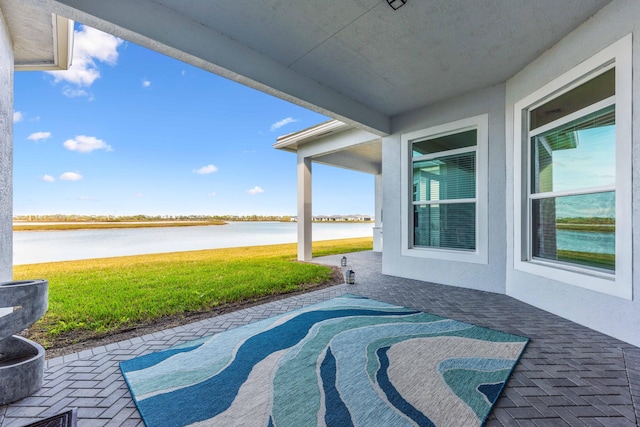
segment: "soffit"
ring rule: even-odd
[[[15,0],[0,0],[0,5],[13,45],[15,70],[52,70],[67,69],[69,65],[69,48],[73,34],[69,27],[71,26],[68,20],[54,15],[50,12],[39,7]]]
[[[313,161],[319,163],[372,174],[378,174],[382,173],[382,153],[381,140],[377,140],[366,143],[349,147],[339,151],[313,157]]]
[[[314,162],[372,174],[380,174],[382,170],[382,139],[373,134],[359,130],[352,126],[336,120],[331,120],[297,132],[278,137],[274,147],[281,150],[300,153],[300,150]],[[304,149],[309,146],[313,147],[309,150]]]

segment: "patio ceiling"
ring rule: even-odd
[[[374,174],[378,174],[382,172],[382,152],[380,139],[347,148],[339,152],[329,153],[315,157],[313,161],[319,163],[357,171]]]
[[[7,0],[0,0],[0,8],[4,16],[13,43],[14,53],[14,66],[17,71],[34,70],[66,70],[70,66],[73,37],[73,22],[65,18],[54,15],[50,12],[22,2]]]
[[[381,135],[391,133],[391,118],[398,114],[505,81],[611,1],[609,0],[497,0],[490,2],[471,0],[410,0],[395,12],[384,0],[330,0],[316,1],[282,0],[190,1],[176,0],[19,0],[48,8],[52,11],[157,50],[248,85]]]

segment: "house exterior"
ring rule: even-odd
[[[24,0],[33,7],[90,25],[330,116],[336,119],[277,139],[276,148],[295,152],[298,158],[298,258],[311,257],[312,163],[319,162],[372,174],[376,183],[375,232],[385,274],[504,294],[631,343],[640,346],[640,269],[633,269],[640,259],[640,151],[637,135],[640,124],[640,3],[636,0],[501,0],[489,3],[470,0],[408,1],[395,11],[384,0],[341,1],[183,2],[179,0],[102,1],[98,0]],[[2,208],[0,256],[6,277],[10,212]],[[11,197],[10,174],[0,167],[0,189],[5,201]],[[3,34],[3,71],[11,63],[11,45],[5,24]],[[11,73],[5,70],[2,102],[11,98]],[[5,127],[0,144],[4,153],[11,147],[10,126]]]

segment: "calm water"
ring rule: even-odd
[[[605,232],[589,232],[569,230],[557,230],[557,245],[558,249],[582,252],[610,254],[615,254],[615,233]]]
[[[233,222],[223,226],[218,226],[97,230],[47,231],[39,232],[14,232],[14,265],[59,261],[181,251],[297,242],[297,223],[261,222]],[[557,240],[559,249],[598,253],[615,253],[615,234],[558,230]],[[323,240],[372,236],[373,223],[313,223],[313,240]]]
[[[90,230],[23,232],[14,232],[14,265],[59,261],[157,253],[219,248],[289,243],[297,242],[297,223],[261,222],[233,222],[222,226],[196,226],[190,227]],[[372,236],[373,223],[313,223],[313,241]]]

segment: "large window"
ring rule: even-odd
[[[622,279],[627,280],[630,270],[630,171],[630,102],[625,92],[630,92],[630,70],[622,55],[624,46],[620,43],[601,53],[524,100],[516,104],[516,122],[522,136],[516,139],[516,172],[516,194],[524,203],[516,203],[516,248],[522,249],[515,261],[515,268],[619,296],[629,296]]]
[[[408,167],[403,174],[409,183],[403,216],[406,234],[403,238],[403,254],[408,255],[486,263],[486,176],[487,115],[484,115],[403,135],[403,156]]]
[[[613,271],[615,270],[615,147],[615,69],[611,68],[559,97],[529,111],[529,143],[530,147],[529,166],[531,170],[529,200],[531,235],[531,257]]]
[[[413,186],[413,247],[429,247],[468,250],[475,250],[476,244],[475,222],[476,214],[476,159],[477,129],[471,129],[463,132],[429,138],[412,142]]]

